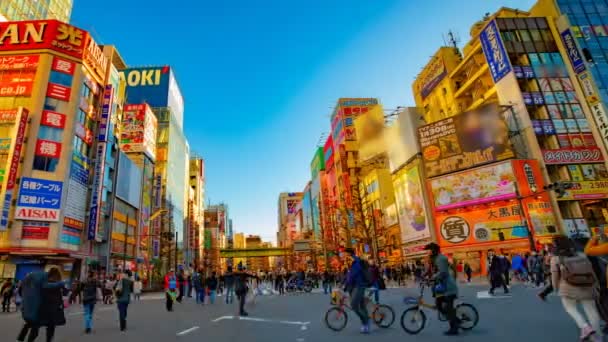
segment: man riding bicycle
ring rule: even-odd
[[[359,317],[362,324],[361,333],[366,334],[370,334],[369,315],[365,303],[365,291],[368,286],[370,286],[369,272],[367,263],[356,256],[354,249],[350,248],[346,249],[346,251],[351,257],[353,259],[348,277],[345,283],[345,288],[347,292],[350,292],[351,296],[351,308]]]
[[[437,309],[441,311],[448,319],[450,327],[444,334],[450,336],[459,334],[459,321],[455,313],[454,302],[458,294],[458,290],[456,282],[450,272],[450,268],[448,258],[444,255],[440,253],[440,247],[435,243],[430,243],[425,246],[425,250],[431,251],[431,262],[433,266],[433,274],[432,279],[435,284],[433,288],[433,292],[436,299],[436,303]]]

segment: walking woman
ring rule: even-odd
[[[554,289],[559,291],[563,306],[565,310],[573,319],[581,331],[581,340],[585,340],[590,339],[594,341],[601,341],[600,317],[593,298],[593,291],[594,279],[592,266],[586,255],[576,252],[574,246],[568,238],[564,236],[557,236],[553,241],[554,254],[551,258],[551,270],[552,282]],[[584,310],[586,317],[578,310],[579,303]]]
[[[82,299],[84,315],[85,333],[90,334],[92,330],[94,309],[96,304],[101,287],[97,279],[95,272],[89,271],[87,278],[82,287]]]
[[[115,292],[116,296],[116,300],[119,313],[120,331],[125,331],[127,327],[127,314],[128,306],[130,302],[131,295],[133,291],[133,282],[131,279],[132,274],[130,270],[126,270],[118,281],[116,287]]]
[[[51,342],[54,336],[56,327],[65,325],[66,321],[64,311],[63,288],[42,288],[42,297],[40,309],[40,326],[46,326],[46,341]],[[60,271],[56,268],[49,269],[48,277],[48,281],[52,283],[61,283],[61,276]],[[38,329],[33,328],[27,341],[34,341],[38,333]]]

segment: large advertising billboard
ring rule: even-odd
[[[116,196],[135,207],[139,209],[141,204],[142,182],[143,171],[133,161],[127,157],[127,155],[121,152],[119,156],[118,170],[116,188]]]
[[[429,181],[434,201],[434,206],[435,210],[446,210],[470,205],[474,205],[508,199],[517,197],[516,176],[512,168],[511,162],[504,162],[444,176],[433,179]]]
[[[354,125],[356,133],[356,137],[359,143],[358,154],[360,160],[365,161],[373,158],[387,151],[386,150],[384,135],[384,114],[381,106],[373,106],[367,113],[359,115],[354,121]]]
[[[474,110],[427,125],[418,128],[418,136],[427,177],[432,177],[514,157],[514,153],[510,145],[508,128],[502,117],[497,104],[488,104]]]
[[[318,147],[315,153],[311,162],[310,168],[311,170],[311,179],[315,179],[320,171],[325,170],[325,161],[323,147]]]
[[[420,162],[415,160],[393,176],[393,183],[397,207],[397,211],[401,232],[401,241],[404,243],[431,237],[423,192],[422,182],[420,172]]]
[[[420,151],[416,136],[417,130],[423,123],[420,115],[415,108],[407,108],[398,115],[398,119],[394,121],[392,125],[385,130],[384,138],[387,149],[387,154],[389,162],[389,168],[392,173],[401,167]]]
[[[419,89],[418,91],[423,99],[427,97],[432,91],[443,79],[447,75],[447,71],[442,57],[436,56],[430,61],[421,73],[418,79],[417,84],[419,84]]]
[[[0,80],[0,97],[25,96],[30,96],[33,90],[33,86],[40,57],[39,55],[15,55],[11,56],[0,56],[0,70],[3,74]]]
[[[129,104],[124,106],[122,122],[122,128],[120,132],[120,146],[123,151],[129,153],[135,153],[144,152],[151,160],[156,160],[156,147],[157,119],[147,104]]]

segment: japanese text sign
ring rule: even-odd
[[[55,158],[59,158],[61,153],[61,143],[56,142],[48,140],[38,139],[36,142],[36,146],[35,153],[37,156]]]
[[[39,55],[15,55],[11,56],[0,56],[0,70],[25,70],[36,69],[38,65],[39,61]]]
[[[49,111],[43,111],[42,114],[41,121],[41,125],[57,128],[63,129],[65,126],[66,120],[66,116],[63,114],[55,112]]]
[[[489,67],[494,83],[498,82],[512,70],[510,62],[503,43],[495,20],[491,20],[481,33],[479,37],[484,54],[488,63]]]
[[[544,160],[546,164],[564,164],[571,163],[575,164],[582,163],[592,163],[601,162],[604,160],[600,148],[589,146],[591,147],[577,148],[564,148],[553,150],[542,150]]]
[[[564,44],[572,67],[577,74],[582,73],[586,68],[583,60],[575,41],[574,37],[569,29],[567,29],[561,32],[561,39]]]
[[[70,75],[74,75],[75,67],[76,69],[76,64],[70,61],[61,58],[55,57],[54,56],[52,66],[52,70]]]
[[[61,198],[63,186],[62,182],[26,177],[22,177],[19,192],[19,197],[17,203],[18,206],[39,208],[52,209],[60,209],[61,205]]]
[[[23,50],[46,49],[50,49],[73,57],[82,58],[84,50],[84,46],[87,35],[86,31],[80,29],[56,20],[38,20],[34,21],[0,22],[0,49],[5,51],[14,50],[25,51]]]

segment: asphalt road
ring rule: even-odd
[[[426,328],[417,336],[409,336],[401,328],[399,322],[404,306],[401,301],[405,294],[416,295],[417,289],[390,289],[381,293],[382,301],[393,306],[396,313],[395,323],[388,329],[373,328],[371,336],[360,335],[359,324],[354,314],[350,314],[347,327],[342,332],[333,332],[326,327],[323,321],[324,314],[329,307],[329,297],[319,293],[283,296],[268,296],[258,297],[256,303],[246,306],[250,314],[246,321],[238,318],[236,305],[225,305],[221,296],[214,305],[196,305],[193,299],[186,298],[183,304],[176,305],[174,312],[166,312],[160,294],[149,295],[139,302],[132,303],[129,308],[128,319],[128,331],[123,333],[118,330],[118,315],[114,306],[98,304],[96,308],[93,335],[84,335],[82,308],[77,305],[70,307],[66,313],[68,324],[57,329],[55,342],[90,341],[131,341],[135,342],[170,341],[191,342],[205,340],[220,342],[225,341],[268,342],[344,341],[352,342],[373,340],[392,342],[403,339],[415,339],[419,341],[566,341],[578,341],[578,329],[562,308],[558,297],[550,296],[548,302],[543,303],[535,296],[536,290],[517,284],[512,290],[512,296],[502,296],[499,290],[496,297],[484,298],[483,287],[464,285],[460,288],[462,300],[475,304],[480,314],[480,323],[474,330],[457,337],[443,337],[443,331],[447,329],[447,323],[438,321],[435,313],[427,311],[428,322]],[[21,317],[17,314],[0,314],[1,341],[14,341],[21,326]]]

